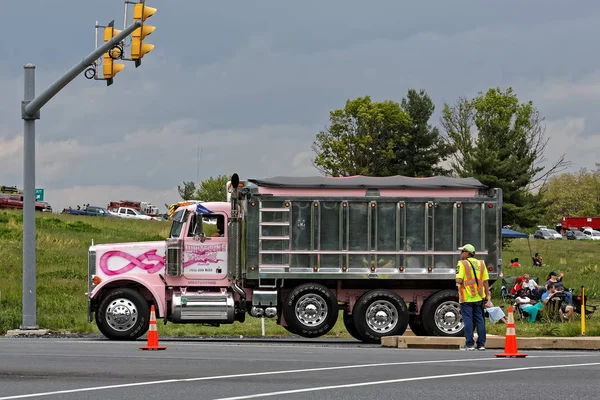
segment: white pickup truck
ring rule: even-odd
[[[157,219],[150,216],[143,214],[140,212],[132,208],[124,207],[119,207],[117,211],[115,212],[109,212],[113,215],[122,218],[126,218],[146,220],[152,220]]]

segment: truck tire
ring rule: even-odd
[[[354,338],[360,341],[362,341],[362,339],[360,335],[359,335],[355,325],[354,320],[352,315],[349,315],[347,311],[343,311],[343,319],[344,325],[349,334]]]
[[[303,337],[312,338],[324,335],[330,331],[336,324],[338,317],[338,306],[336,296],[326,287],[317,283],[307,283],[298,286],[291,291],[286,299],[283,308],[283,314],[289,327],[289,331],[297,334]]]
[[[108,338],[114,340],[135,340],[146,333],[149,327],[149,307],[147,301],[138,291],[127,288],[121,288],[110,291],[101,302],[95,316],[97,325],[102,334]]]
[[[390,336],[403,335],[408,325],[409,313],[403,298],[394,292],[389,290],[373,290],[366,293],[358,299],[353,311],[353,317],[358,334],[363,342],[370,343],[380,343],[382,336]]]
[[[464,329],[464,325],[460,311],[460,307],[456,290],[442,290],[431,295],[425,302],[421,311],[421,319],[423,327],[427,335],[436,336],[459,337],[463,335]]]
[[[285,329],[290,333],[295,335],[299,335],[294,329],[289,327],[290,326],[284,326],[284,330]]]

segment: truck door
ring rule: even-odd
[[[227,233],[225,228],[227,225],[227,220],[226,215],[218,213],[203,215],[199,213],[192,213],[188,227],[188,231],[184,241],[184,253],[183,260],[185,277],[189,279],[215,279],[213,280],[225,279],[227,275]],[[201,232],[205,234],[205,239],[203,243],[200,239]]]
[[[10,195],[8,203],[8,208],[22,208],[23,206],[22,202],[23,202],[22,196],[18,195]]]

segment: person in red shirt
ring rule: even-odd
[[[520,262],[519,264],[519,259],[517,258],[513,259],[515,260],[511,260],[511,262],[510,266],[513,267],[521,267]]]
[[[510,293],[512,295],[517,295],[522,288],[523,286],[523,278],[520,276],[519,275],[516,279],[516,284],[511,288]]]

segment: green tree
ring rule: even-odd
[[[438,175],[449,175],[451,171],[440,166],[440,162],[447,160],[453,152],[452,146],[447,143],[441,135],[437,127],[433,127],[428,123],[434,111],[435,107],[431,99],[424,90],[417,91],[413,89],[409,89],[407,97],[401,101],[402,107],[410,116],[412,123],[409,129],[406,144],[399,146],[396,154],[397,174],[414,177],[426,177]]]
[[[211,177],[203,181],[201,181],[195,194],[193,199],[198,200],[211,202],[227,201],[227,190],[226,186],[228,181],[229,181],[229,177],[225,175],[220,175],[216,177]]]
[[[192,200],[196,191],[196,186],[194,182],[188,182],[184,181],[183,183],[183,187],[182,187],[178,185],[178,191],[182,200]]]
[[[531,101],[526,103],[520,103],[512,88],[503,91],[496,87],[470,100],[461,97],[453,107],[445,103],[442,115],[442,123],[448,143],[456,150],[449,162],[455,174],[462,177],[473,176],[489,187],[497,187],[503,189],[503,224],[517,225],[529,228],[539,221],[546,205],[539,192],[535,193],[550,176],[566,168],[569,164],[563,155],[549,167],[544,166],[544,152],[548,142],[544,135],[543,119]]]
[[[558,223],[563,216],[578,216],[582,217],[591,216],[596,216],[600,214],[600,165],[596,164],[596,170],[590,171],[584,168],[575,173],[564,173],[551,177],[541,191],[544,201],[548,204],[545,214],[545,221],[548,223]]]
[[[313,144],[313,151],[317,154],[312,164],[324,174],[332,176],[347,176],[356,175],[385,176],[394,175],[396,154],[399,145],[407,140],[407,131],[410,127],[411,121],[409,115],[402,109],[398,103],[392,101],[372,102],[369,95],[352,100],[347,100],[344,108],[336,110],[330,112],[330,126],[316,135],[316,139]]]

